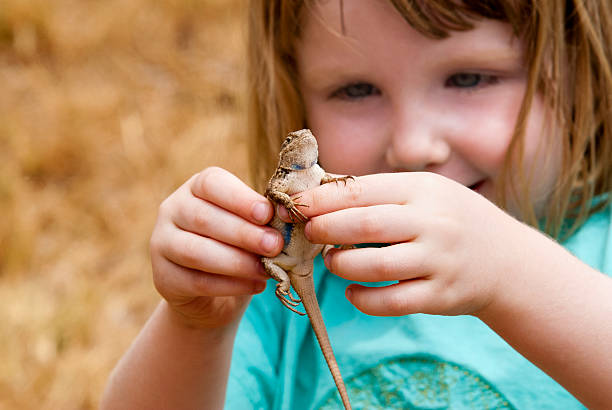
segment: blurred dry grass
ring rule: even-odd
[[[246,179],[245,149],[241,124],[243,102],[244,3],[239,0],[1,0],[0,9],[0,409],[95,409],[108,374],[159,300],[149,279],[148,240],[160,202],[189,176],[207,165],[222,165]]]

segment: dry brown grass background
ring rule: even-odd
[[[245,146],[241,123],[243,111],[244,31],[243,18],[245,2],[238,0],[1,0],[0,5],[0,409],[95,409],[109,373],[159,300],[152,285],[148,255],[148,241],[160,202],[192,174],[209,165],[222,165],[246,179]]]

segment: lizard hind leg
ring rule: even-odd
[[[278,283],[276,289],[275,293],[278,298],[286,300],[289,304],[293,306],[297,306],[301,303],[301,299],[297,298],[294,297],[288,289],[284,289],[283,283]]]
[[[295,307],[299,305],[301,303],[296,303],[293,299],[289,293],[289,297],[293,300],[289,300],[286,296],[282,296],[277,292],[276,294],[282,304],[290,310],[302,316],[306,315],[306,313],[300,311],[295,308]]]
[[[278,298],[285,307],[294,312],[300,315],[305,315],[305,313],[299,311],[295,308],[301,303],[301,299],[294,297],[291,293],[289,288],[285,289],[285,283],[279,282],[276,287],[275,293]]]
[[[276,264],[273,258],[267,258],[263,257],[262,261],[265,271],[274,279],[278,282],[276,286],[275,294],[284,306],[292,311],[301,315],[305,315],[305,314],[294,308],[301,303],[301,299],[294,297],[291,293],[290,279],[285,270]]]

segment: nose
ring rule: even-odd
[[[386,156],[387,163],[395,170],[412,171],[424,171],[431,170],[447,161],[451,154],[451,147],[442,132],[441,121],[425,109],[413,105],[397,115],[395,119],[390,143],[387,149]]]

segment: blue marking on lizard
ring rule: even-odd
[[[295,164],[295,163],[291,165],[291,169],[294,170],[301,170],[308,169],[315,165],[317,162],[317,160],[314,161],[314,162],[307,166],[304,166],[299,164]]]
[[[284,242],[284,246],[283,249],[285,249],[290,244],[292,235],[292,232],[294,228],[294,224],[292,223],[285,223],[281,233],[282,233],[283,238]]]

